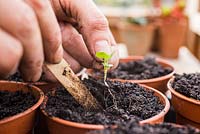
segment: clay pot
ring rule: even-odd
[[[149,79],[139,80],[128,80],[118,79],[116,78],[111,80],[115,80],[123,82],[131,82],[136,83],[143,84],[156,89],[162,92],[163,93],[165,93],[167,90],[167,83],[171,77],[172,77],[175,72],[175,70],[173,66],[171,65],[166,61],[159,58],[156,58],[156,61],[161,65],[165,67],[168,67],[172,69],[173,71],[169,74],[161,77]],[[141,60],[145,58],[142,56],[129,56],[129,57],[121,59],[120,58],[120,62],[125,63],[127,62]],[[88,73],[92,75],[93,71],[89,69],[88,72]]]
[[[0,134],[32,134],[32,131],[34,127],[35,123],[36,111],[37,109],[43,101],[44,97],[44,95],[42,91],[38,88],[34,86],[31,86],[31,85],[19,82],[1,81],[0,82],[0,90],[9,90],[7,91],[13,92],[18,90],[22,90],[25,92],[30,92],[38,99],[37,103],[32,106],[32,107],[28,109],[23,112],[13,116],[5,118],[1,120],[0,121]]]
[[[187,130],[187,126],[182,125],[173,123],[167,123],[169,122],[165,123],[171,125],[174,127],[178,129],[181,128],[186,128]],[[88,133],[86,134],[106,134],[107,131],[103,133],[100,133],[95,131],[91,131]],[[196,128],[193,129],[197,132],[199,132],[200,130]],[[125,129],[130,129],[128,127]],[[144,124],[141,124],[142,127]],[[114,131],[112,134],[115,133]],[[150,128],[149,132],[151,130]],[[161,122],[160,124],[162,124]],[[166,129],[168,129],[167,127]]]
[[[122,41],[120,34],[119,24],[120,20],[120,17],[108,16],[107,15],[107,19],[109,23],[109,27],[117,43],[121,43]]]
[[[127,22],[122,22],[119,27],[120,32],[120,36],[123,43],[126,44],[128,50],[128,54],[131,55],[139,55],[143,56],[147,54],[150,50],[153,42],[155,27],[153,24],[148,24],[144,26],[135,24],[125,23]]]
[[[200,101],[196,100],[192,98],[187,97],[174,90],[171,85],[172,81],[173,83],[173,77],[168,83],[168,87],[172,95],[172,104],[174,108],[177,113],[177,122],[181,124],[189,124],[197,127],[200,128],[200,115],[199,117],[200,111]]]
[[[200,129],[200,123],[197,123],[186,118],[177,113],[176,116],[176,122],[179,124],[186,125],[190,125],[195,127],[199,129]]]
[[[177,58],[179,53],[179,48],[184,45],[184,44],[186,40],[186,36],[188,25],[188,21],[186,18],[179,21],[171,22],[168,23],[164,22],[166,20],[162,20],[161,26],[160,24],[158,31],[159,35],[159,48],[161,56],[168,58]]]
[[[43,110],[41,110],[46,121],[49,133],[50,134],[68,134],[66,133],[73,134],[85,134],[89,131],[94,130],[99,130],[105,128],[103,127],[105,126],[101,125],[85,124],[79,123],[74,122],[65,120],[55,117],[49,117],[47,113]],[[156,97],[157,96],[158,96],[160,101],[165,105],[164,109],[157,115],[154,116],[148,119],[140,121],[141,124],[149,123],[153,124],[158,123],[160,123],[164,121],[164,117],[168,111],[170,106],[168,99],[160,92],[155,89],[148,87],[144,85],[141,86],[145,87],[148,90],[153,90]],[[46,96],[43,105],[44,107],[48,99]]]

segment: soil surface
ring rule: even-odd
[[[178,92],[188,97],[198,100],[200,100],[200,73],[192,73],[190,74],[186,74],[178,75],[180,74],[175,74],[175,78],[172,84],[172,87]]]
[[[166,67],[161,66],[155,59],[156,58],[149,57],[144,58],[146,59],[136,61],[132,61],[125,63],[119,63],[119,66],[114,70],[109,72],[108,74],[108,78],[114,78],[130,80],[139,80],[155,78],[159,77],[164,76],[172,72],[173,71],[172,68]],[[95,71],[96,75],[101,76],[104,74],[101,72]]]
[[[7,80],[11,81],[24,82],[24,81],[20,73],[18,72],[16,72],[16,73],[8,77]],[[42,73],[41,78],[40,77],[39,81],[44,81],[43,78],[44,80],[43,76],[44,78],[44,73]]]
[[[159,101],[159,98],[153,95],[154,91],[149,91],[142,87],[137,84],[131,83],[123,83],[115,81],[107,81],[109,88],[100,80],[96,80],[92,78],[88,79],[85,79],[84,82],[89,90],[101,105],[104,109],[101,111],[86,111],[82,106],[78,104],[70,94],[63,88],[59,88],[54,92],[48,93],[47,95],[49,98],[46,107],[42,108],[51,116],[55,116],[63,119],[82,123],[97,124],[116,124],[120,122],[126,122],[133,119],[139,120],[143,120],[151,117],[159,113],[164,109],[164,105]]]
[[[6,91],[0,91],[0,119],[2,119],[11,116],[15,115],[24,111],[33,106],[37,101],[35,97],[30,93],[26,93],[22,91],[11,92],[4,90]]]
[[[167,123],[152,125],[148,124],[142,125],[140,125],[136,122],[128,122],[130,123],[122,124],[118,125],[118,127],[114,129],[113,129],[110,127],[107,128],[103,130],[98,130],[89,132],[88,134],[200,134],[200,131],[194,128],[189,126],[181,127],[175,127],[174,125]]]
[[[12,81],[23,82],[22,76],[21,76],[19,72],[17,72],[13,75],[9,76],[7,80]]]

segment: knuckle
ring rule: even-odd
[[[88,25],[91,29],[100,30],[106,30],[109,28],[109,24],[108,21],[105,16],[101,15],[99,15],[94,18],[90,19],[88,23],[90,23]]]
[[[62,43],[61,38],[61,32],[58,30],[52,33],[50,33],[50,35],[46,37],[46,40],[49,46],[51,47],[52,51],[56,51],[61,43]]]
[[[30,0],[32,4],[36,9],[41,10],[49,8],[48,7],[48,1],[46,0]]]
[[[22,14],[21,17],[19,24],[20,25],[19,28],[19,32],[21,35],[26,37],[29,36],[29,35],[34,33],[36,25],[37,25],[36,21],[37,23],[37,20],[35,15],[32,11],[28,10]]]
[[[70,47],[74,46],[74,48],[76,44],[77,46],[77,42],[79,44],[83,44],[83,42],[82,35],[78,33],[72,32],[71,31],[68,37],[63,43],[64,46],[62,47],[67,48],[70,44]]]
[[[70,39],[68,40],[72,43],[70,44],[78,43],[79,41],[79,44],[81,40],[82,42],[82,35],[77,33],[72,33]]]

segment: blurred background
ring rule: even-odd
[[[129,55],[135,55],[152,56],[161,57],[167,60],[172,64],[173,64],[177,72],[180,73],[186,72],[187,73],[200,71],[200,0],[94,0],[100,9],[104,14],[107,18],[109,22],[110,28],[118,44],[120,52],[120,57],[125,57]]]

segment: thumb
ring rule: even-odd
[[[78,23],[78,29],[80,33],[81,33],[89,51],[91,55],[92,55],[96,62],[99,62],[100,60],[96,58],[95,54],[100,51],[107,52],[105,53],[111,54],[113,49],[111,48],[116,46],[116,43],[113,37],[110,33],[109,26],[108,22],[104,15],[101,13],[92,0],[85,0],[87,1],[79,0],[75,0],[71,1],[66,1],[65,5],[69,5],[70,7],[70,12],[72,17],[75,18]],[[112,64],[116,66],[116,65],[118,62],[119,57],[115,55],[119,54],[116,51],[115,54],[112,59]]]

